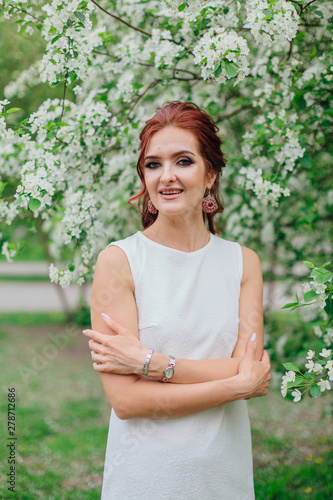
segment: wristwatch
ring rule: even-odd
[[[175,359],[173,356],[168,356],[170,357],[169,364],[165,370],[163,371],[164,375],[164,376],[161,381],[164,382],[168,382],[170,378],[174,375]]]

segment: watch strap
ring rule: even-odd
[[[147,376],[148,368],[152,355],[154,351],[154,349],[149,349],[145,360],[143,368],[142,373],[143,376]]]

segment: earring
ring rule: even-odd
[[[204,198],[202,202],[202,208],[205,212],[210,213],[214,212],[218,207],[217,203],[216,202],[211,196],[208,196]]]
[[[156,214],[157,213],[157,209],[156,208],[153,204],[151,200],[149,200],[148,203],[148,211],[153,214]]]

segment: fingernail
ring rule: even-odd
[[[82,333],[84,334],[89,330],[83,330]]]
[[[101,314],[103,318],[103,319],[107,320],[111,320],[111,319],[107,314],[103,313],[101,313]]]
[[[256,338],[256,333],[253,333],[250,340],[253,342],[255,342],[257,337]]]

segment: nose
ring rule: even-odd
[[[168,184],[172,182],[175,182],[176,178],[176,174],[174,169],[172,163],[165,163],[163,166],[163,168],[160,179],[163,184]]]

